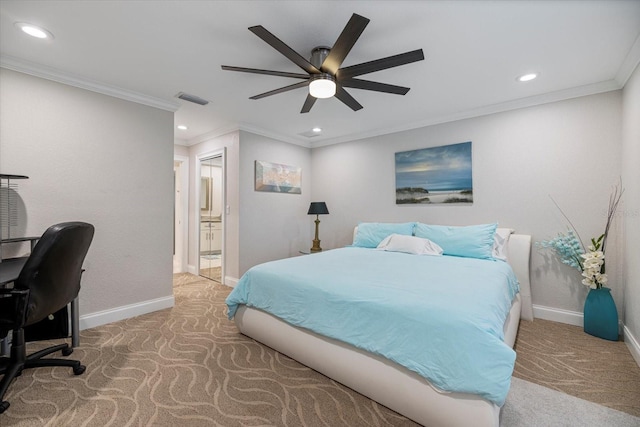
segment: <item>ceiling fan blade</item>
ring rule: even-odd
[[[368,90],[387,93],[394,94],[405,95],[411,88],[365,80],[357,79],[348,79],[346,80],[341,80],[340,83],[343,87],[347,87]]]
[[[412,51],[367,62],[343,68],[337,71],[336,77],[340,79],[348,79],[353,77],[407,64],[425,59],[422,49]]]
[[[335,97],[337,98],[349,107],[354,111],[357,111],[363,108],[361,104],[360,104],[348,93],[339,85],[337,84]]]
[[[329,55],[326,57],[321,66],[322,71],[335,75],[344,60],[370,21],[370,20],[354,13],[337,39],[330,51]]]
[[[308,82],[304,81],[280,88],[257,95],[250,97],[249,99],[257,100],[265,97],[281,93],[299,88],[303,87],[308,86]]]
[[[316,102],[317,98],[313,97],[312,95],[308,94],[306,99],[300,112],[301,113],[308,113]]]
[[[296,52],[270,32],[260,25],[257,26],[249,27],[249,30],[255,34],[278,51],[279,52],[293,62],[308,73],[313,74],[317,74],[321,72],[303,57]]]
[[[221,65],[223,70],[243,72],[270,75],[274,76],[296,78],[305,79],[309,79],[309,74],[295,73],[277,71],[257,69],[251,68],[240,67]]]

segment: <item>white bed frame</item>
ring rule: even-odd
[[[236,324],[242,333],[276,350],[423,425],[432,427],[443,426],[451,427],[486,426],[499,427],[500,407],[476,395],[438,391],[423,377],[397,364],[379,356],[363,351],[345,343],[318,335],[310,331],[292,326],[269,314],[243,305],[238,310],[235,316]],[[510,236],[508,259],[520,283],[520,292],[514,300],[504,327],[506,344],[514,346],[520,318],[533,321],[529,275],[529,263],[531,243],[531,236],[514,234]]]

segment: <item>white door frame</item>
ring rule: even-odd
[[[180,209],[182,222],[180,229],[176,228],[176,235],[176,256],[178,257],[180,268],[179,267],[180,272],[186,272],[188,264],[188,218],[189,184],[189,158],[185,156],[174,155],[174,162],[179,162],[180,164],[179,170],[180,174],[180,190],[181,194],[180,201],[180,206],[174,206],[174,209]],[[180,238],[180,246],[177,241],[177,238]],[[177,253],[179,248],[181,253]]]
[[[221,215],[222,221],[221,270],[221,283],[225,285],[225,271],[226,257],[225,253],[226,231],[226,216],[227,212],[226,207],[226,147],[219,149],[196,155],[195,174],[195,197],[194,224],[196,224],[196,238],[194,243],[195,247],[196,261],[196,275],[200,275],[200,210],[201,202],[200,204],[201,170],[201,161],[213,157],[221,157],[223,186],[222,184],[222,201],[223,207]]]

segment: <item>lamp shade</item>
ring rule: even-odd
[[[325,202],[311,202],[308,212],[309,215],[329,214],[329,212]]]

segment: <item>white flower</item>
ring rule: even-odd
[[[594,264],[602,265],[603,262],[604,264],[604,253],[601,251],[591,251],[580,255],[584,260],[584,265],[589,264],[596,265]]]
[[[583,278],[582,283],[592,289],[595,289],[604,285],[607,283],[607,278],[606,274],[602,273],[601,270],[604,263],[604,253],[601,251],[597,251],[592,247],[590,247],[590,252],[580,255],[584,259],[583,264],[583,270],[582,274]]]
[[[596,289],[597,287],[597,286],[596,282],[591,279],[593,278],[588,277],[584,279],[583,278],[582,282],[584,285],[592,289]]]

